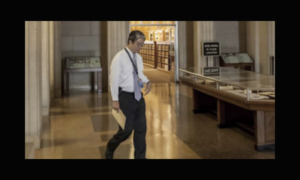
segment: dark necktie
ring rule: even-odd
[[[133,77],[134,85],[134,92],[135,98],[138,102],[141,98],[141,93],[139,85],[137,73],[134,71],[133,70],[133,75],[134,79]],[[136,67],[137,67],[136,57],[134,53],[133,55],[133,61]]]

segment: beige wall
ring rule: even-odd
[[[61,21],[61,60],[63,64],[66,57],[87,56],[101,56],[100,49],[101,36],[100,33],[101,25],[100,21]],[[70,73],[69,86],[70,89],[91,89],[92,73]],[[64,68],[64,63],[61,67]]]
[[[221,44],[221,53],[235,53],[240,51],[239,38],[239,21],[214,21],[214,27],[216,32],[215,41],[220,42]]]
[[[247,35],[246,26],[246,21],[214,21],[215,41],[221,42],[221,53],[239,53],[246,52],[247,50],[247,44],[246,33]]]

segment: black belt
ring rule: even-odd
[[[134,92],[132,92],[122,91],[122,88],[120,86],[119,89],[119,94],[121,91],[125,93],[132,94],[134,94]]]

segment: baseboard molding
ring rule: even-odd
[[[35,159],[35,152],[34,143],[32,142],[27,142],[29,143],[25,143],[25,159]]]
[[[41,145],[41,138],[38,136],[32,136],[26,135],[25,138],[25,143],[34,143],[34,149],[40,149]]]
[[[93,88],[89,85],[70,85],[69,89],[72,90],[90,90]]]

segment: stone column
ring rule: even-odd
[[[260,51],[259,34],[259,21],[247,21],[247,51],[252,59],[254,60],[255,68],[255,72],[260,72],[260,54],[259,56]]]
[[[127,42],[129,34],[129,22],[127,21],[108,21],[107,24],[107,39],[108,37],[107,44],[107,53],[108,57],[107,62],[108,74],[108,78],[109,80],[110,69],[110,65],[111,61],[116,54],[118,52],[123,49],[124,49],[127,44]]]
[[[255,65],[255,72],[266,74],[270,74],[270,56],[275,55],[275,43],[274,45],[275,38],[274,34],[275,26],[273,30],[272,25],[273,27],[272,22],[264,21],[247,21],[247,51],[250,56],[254,61]]]
[[[49,44],[49,74],[50,78],[49,76],[50,82],[50,99],[54,99],[54,21],[50,21],[49,24],[49,37],[50,35]]]
[[[100,47],[101,57],[102,75],[102,93],[106,93],[109,91],[108,82],[108,65],[109,63],[108,56],[107,52],[108,54],[108,31],[107,22],[109,21],[101,21],[100,24]]]
[[[214,42],[215,32],[213,24],[213,21],[194,21],[194,64],[195,68],[199,68],[211,66],[214,66],[214,62],[213,57],[208,57],[208,65],[207,62],[207,57],[204,57],[203,54],[203,42]]]
[[[34,142],[35,149],[40,147],[40,134],[42,121],[41,106],[42,105],[41,100],[41,40],[41,21],[29,21],[25,23],[25,82],[25,142]]]
[[[54,98],[60,98],[62,94],[62,76],[61,63],[62,65],[61,56],[61,45],[60,47],[61,39],[61,22],[59,21],[54,21],[54,66],[53,64],[54,72]]]
[[[178,41],[178,60],[179,68],[183,68],[184,69],[189,68],[189,64],[187,62],[187,48],[186,50],[187,44],[188,42],[192,43],[194,42],[188,41],[187,36],[187,21],[178,21],[178,39],[175,40]]]
[[[42,28],[41,26],[42,36],[41,38],[42,42],[41,46],[42,50],[41,52],[42,54],[41,58],[41,63],[42,67],[41,70],[42,70],[41,74],[42,82],[41,80],[42,86],[42,92],[41,90],[42,96],[42,114],[43,116],[47,116],[49,115],[50,95],[50,90],[49,65],[49,37],[50,39],[49,32],[49,21],[42,21]]]
[[[246,38],[247,36],[247,53],[248,53],[250,57],[254,62],[255,64],[255,40],[254,36],[255,32],[254,25],[254,21],[247,21],[246,23],[247,33]]]
[[[275,76],[275,21],[268,21],[268,28],[269,40],[268,44],[269,48],[269,58],[270,60],[273,55],[274,58],[274,62],[273,60],[274,66],[274,72],[273,72]],[[271,68],[271,64],[269,59],[269,74],[271,74],[270,70]]]
[[[260,73],[267,74],[269,74],[269,70],[270,70],[269,66],[270,62],[269,51],[269,44],[268,25],[268,21],[259,21],[259,49],[260,69]]]
[[[178,41],[178,65],[180,69],[188,69],[195,66],[194,63],[194,27],[194,22],[192,21],[178,21],[177,25],[178,27],[178,39],[175,40]],[[179,77],[181,73],[179,71]]]

